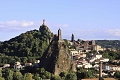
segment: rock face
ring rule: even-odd
[[[59,75],[61,72],[72,71],[74,67],[72,57],[67,46],[66,45],[64,41],[59,41],[61,42],[53,40],[50,44],[48,48],[44,54],[43,55],[41,59],[40,66],[42,68],[46,68],[44,69],[54,74],[55,75]]]
[[[60,28],[58,31],[58,35],[56,35],[52,36],[52,40],[51,38],[49,42],[49,47],[47,49],[44,53],[40,60],[40,68],[45,68],[45,70],[46,70],[54,74],[54,75],[58,75],[62,72],[64,72],[73,71],[74,67],[73,63],[72,56],[69,51],[69,50],[64,41],[63,39],[62,41],[62,36]],[[39,32],[40,30],[41,34],[47,34],[51,37],[50,33],[51,33],[49,29],[45,24],[45,20],[43,20],[43,22],[42,26],[40,26]]]

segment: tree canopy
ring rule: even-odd
[[[37,30],[32,30],[30,31],[25,32],[27,33],[23,33],[18,36],[16,36],[16,37],[9,40],[10,41],[5,41],[0,44],[0,53],[4,53],[5,55],[12,56],[24,57],[33,56],[31,57],[37,56],[41,57],[44,52],[48,46],[48,40],[51,36],[53,34],[49,32],[49,35],[46,29],[44,32],[44,33]]]

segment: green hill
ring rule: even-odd
[[[113,48],[120,49],[120,40],[95,40],[96,44],[103,46],[101,47],[109,48]]]
[[[2,53],[9,56],[13,56],[24,57],[33,57],[37,56],[41,57],[44,52],[48,46],[49,45],[48,41],[52,36],[53,35],[50,31],[48,27],[44,25],[42,25],[39,30],[34,30],[28,31],[25,33],[20,34],[20,35],[13,38],[7,41],[2,42],[0,45],[0,53]]]

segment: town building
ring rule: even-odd
[[[95,41],[96,40],[85,40],[79,39],[76,41],[75,42],[74,37],[75,39],[74,34],[72,34],[71,38],[72,39],[68,41],[71,45],[75,47],[76,50],[78,50],[78,52],[83,53],[91,51],[95,51],[94,50],[98,52],[98,51],[102,51],[106,50],[106,48],[102,48],[101,46],[96,44]]]

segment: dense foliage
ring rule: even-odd
[[[79,68],[77,68],[77,73],[76,71],[77,79],[90,78],[91,78],[99,77],[95,75],[98,74],[100,72],[98,71],[97,70],[93,68],[89,69]]]
[[[120,78],[120,71],[116,71],[114,74],[115,79],[116,78]]]
[[[35,70],[32,72],[28,72],[30,71],[26,72],[26,69],[19,70],[11,69],[13,68],[9,69],[11,68],[5,68],[1,70],[0,71],[0,80],[40,80],[44,79],[57,80],[77,80],[77,77],[75,72],[69,72],[71,73],[65,72],[66,73],[65,76],[62,77],[58,75],[59,76],[54,75],[51,73],[47,71],[46,72],[44,68],[40,68],[34,69],[36,68],[31,67],[31,71],[33,69]]]
[[[16,37],[11,39],[8,41],[6,41],[0,44],[0,53],[4,53],[6,55],[13,56],[24,57],[33,56],[31,57],[37,56],[41,57],[43,53],[46,49],[48,46],[48,42],[47,44],[48,39],[50,36],[51,35],[47,34],[47,32],[43,34],[43,33],[37,30],[33,30],[29,31],[25,32],[27,33],[22,33],[22,34]]]
[[[100,51],[99,50],[100,54],[102,54],[103,58],[107,58],[111,60],[119,60],[120,58],[120,50],[115,51],[111,51],[107,49],[108,50],[102,51]]]

